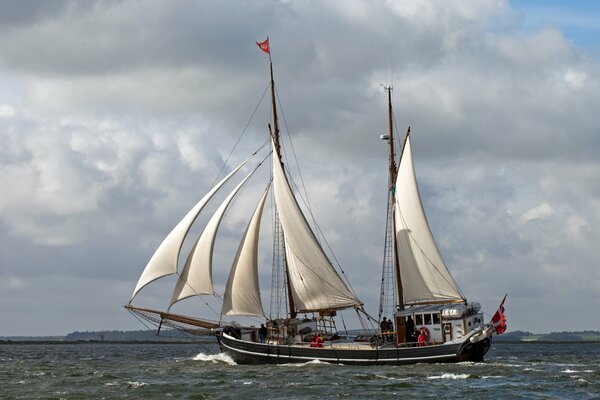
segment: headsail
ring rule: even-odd
[[[302,312],[307,311],[332,310],[347,308],[362,304],[344,282],[335,270],[316,238],[298,204],[285,175],[274,142],[273,145],[273,183],[276,203],[282,226],[284,232],[286,257],[291,289],[296,311]]]
[[[410,140],[408,136],[402,153],[395,183],[396,197],[395,207],[396,229],[396,237],[405,304],[422,301],[457,300],[464,300],[464,297],[449,272],[440,254],[430,229],[423,208],[415,176]]]
[[[259,288],[258,271],[258,243],[261,219],[264,206],[268,192],[268,187],[262,196],[256,209],[249,223],[240,243],[231,270],[224,295],[221,315],[227,315],[264,316],[264,311],[262,305]]]
[[[250,157],[238,166],[225,177],[204,196],[186,215],[175,227],[168,235],[154,253],[141,275],[137,283],[130,301],[134,298],[137,293],[147,284],[159,278],[176,273],[179,255],[184,240],[191,226],[194,222],[199,214],[208,202],[223,185],[244,165],[253,157]]]
[[[180,275],[171,299],[171,306],[175,303],[190,296],[213,293],[212,276],[212,260],[214,244],[215,239],[218,228],[227,208],[234,197],[256,170],[255,169],[230,193],[220,206],[207,224],[203,232],[196,242],[186,261],[186,263]]]

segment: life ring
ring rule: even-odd
[[[451,332],[451,326],[448,324],[447,323],[444,327],[444,331],[447,335],[448,334]]]

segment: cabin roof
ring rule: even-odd
[[[406,316],[415,314],[420,313],[440,313],[442,309],[446,308],[450,306],[456,305],[456,303],[449,304],[431,304],[408,306],[404,310],[398,311],[393,315]]]

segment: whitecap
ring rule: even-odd
[[[224,353],[210,354],[199,353],[199,354],[192,358],[192,360],[197,361],[205,361],[205,362],[209,361],[213,363],[224,363],[230,365],[236,365],[235,361],[231,357]]]
[[[312,360],[305,363],[306,364],[330,364],[324,361],[318,360],[320,359],[314,359],[316,360]]]
[[[390,376],[376,374],[375,376],[378,378],[387,380],[400,381],[405,381],[413,379],[409,377],[407,378],[402,378]]]
[[[131,387],[136,388],[146,386],[148,385],[148,383],[133,381],[127,381],[129,382],[125,382]]]
[[[519,368],[523,366],[523,364],[518,364],[502,362],[488,362],[484,363],[480,363],[476,365],[479,367],[502,367]]]
[[[571,374],[572,373],[576,373],[580,371],[575,370],[567,369],[563,371],[560,372]]]
[[[318,359],[314,359],[316,360],[312,360],[302,363],[292,363],[278,364],[278,366],[283,367],[299,367],[317,365],[327,365],[331,364],[325,361],[322,361]]]
[[[431,379],[466,379],[470,376],[467,374],[457,374],[449,373],[445,373],[439,376],[429,376],[426,378]]]

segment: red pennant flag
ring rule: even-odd
[[[268,38],[263,42],[262,43],[256,42],[256,43],[263,52],[271,54],[270,53],[269,44],[269,40]]]
[[[496,334],[503,334],[506,330],[506,317],[504,313],[505,310],[504,305],[507,295],[505,295],[498,309],[492,318],[491,322],[495,330]]]

